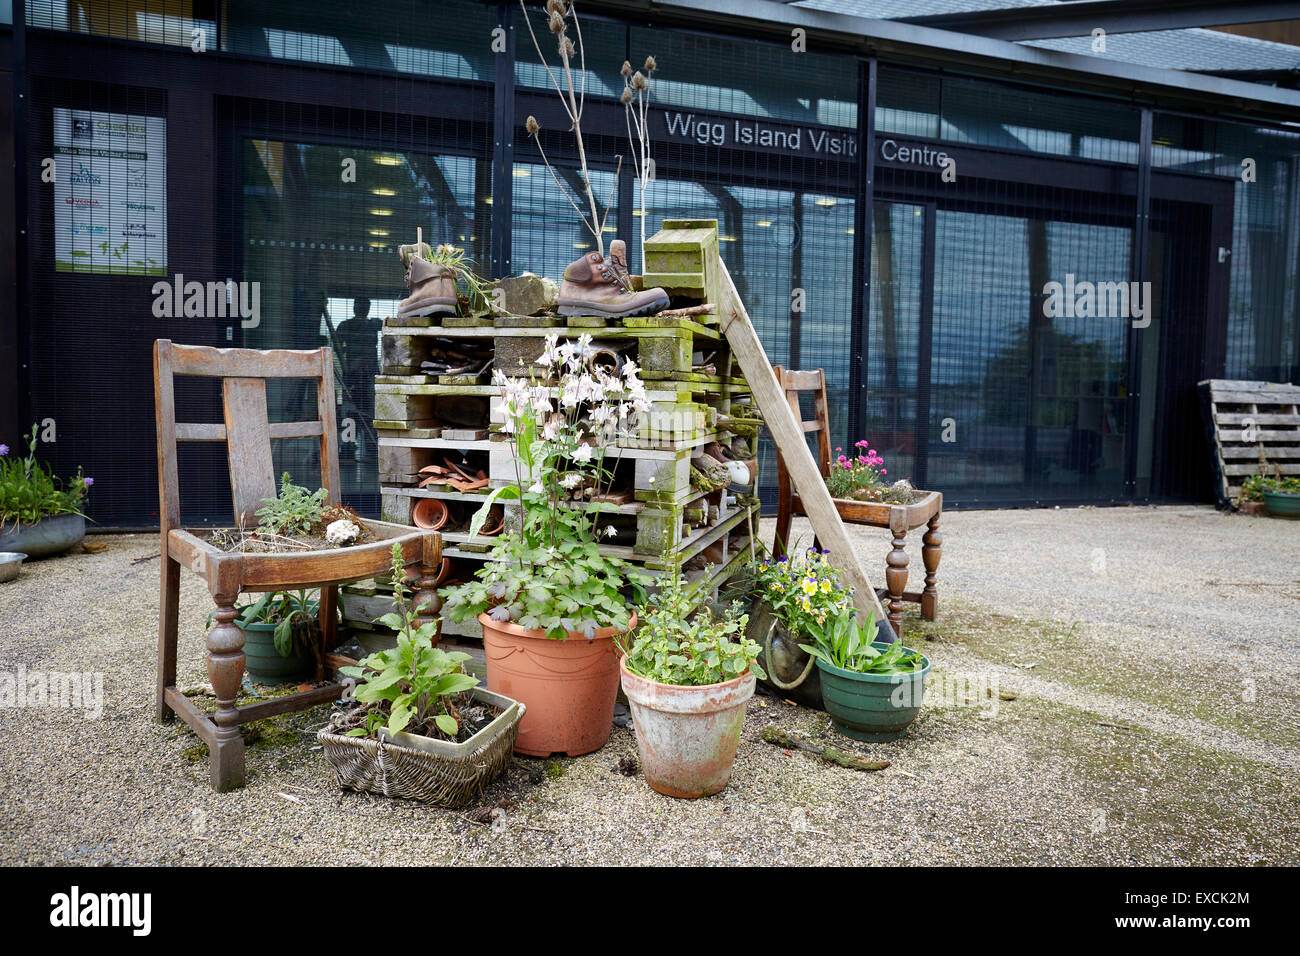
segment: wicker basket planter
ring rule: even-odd
[[[325,756],[333,767],[338,784],[342,788],[422,801],[453,810],[467,805],[508,768],[525,705],[477,686],[471,693],[476,700],[501,710],[500,714],[466,741],[455,743],[424,738],[417,740],[418,748],[398,742],[413,735],[399,734],[397,740],[379,740],[368,737],[350,737],[334,732],[334,722],[317,733]]]

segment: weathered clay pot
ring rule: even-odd
[[[412,520],[417,527],[426,530],[439,530],[446,524],[449,514],[448,506],[443,500],[435,498],[419,498],[412,510]]]
[[[634,674],[620,661],[621,684],[630,704],[642,768],[648,784],[658,792],[674,797],[695,798],[716,794],[729,783],[744,720],[745,704],[754,692],[756,680],[752,672],[722,683],[700,686],[667,685]]]
[[[591,640],[572,632],[566,641],[546,639],[544,632],[494,621],[486,614],[480,614],[487,665],[487,689],[524,703],[527,709],[515,745],[516,752],[534,756],[548,756],[556,752],[576,756],[597,750],[609,739],[619,682],[620,651],[613,638],[617,630],[612,627],[599,630]],[[632,615],[628,630],[636,626],[636,614]]]
[[[34,524],[13,524],[0,527],[0,551],[19,552],[26,554],[30,558],[40,558],[62,553],[85,538],[86,518],[79,514],[63,514],[46,517]]]

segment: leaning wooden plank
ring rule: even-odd
[[[787,466],[790,476],[799,492],[813,530],[824,547],[829,550],[832,564],[840,570],[847,585],[853,589],[854,604],[863,620],[873,613],[877,622],[886,619],[886,615],[860,562],[806,441],[802,426],[790,407],[725,264],[719,260],[719,279],[722,290],[719,313],[723,332],[748,382],[768,428]]]

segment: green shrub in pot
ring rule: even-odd
[[[44,465],[36,460],[39,427],[34,424],[27,439],[28,454],[21,458],[11,454],[8,446],[0,443],[0,551],[20,552],[34,558],[61,553],[84,538],[86,519],[82,509],[85,497],[94,480],[85,476],[80,466],[75,475],[64,484]]]
[[[271,681],[286,681],[305,676],[314,669],[320,633],[317,617],[319,591],[306,589],[295,591],[276,591],[263,593],[255,602],[239,607],[234,622],[245,635],[246,669],[250,676]],[[212,626],[216,610],[208,614],[207,625]]]
[[[810,625],[815,642],[799,646],[815,659],[820,674],[824,704],[837,729],[855,739],[871,741],[893,740],[900,736],[917,716],[923,700],[925,678],[930,670],[930,663],[924,655],[906,647],[899,641],[889,644],[876,642],[877,623],[873,612],[864,625],[851,609]]]
[[[629,700],[643,770],[650,787],[669,796],[693,798],[714,794],[728,785],[742,729],[746,703],[753,694],[756,676],[766,676],[758,661],[760,646],[745,636],[747,619],[737,602],[716,616],[711,607],[693,608],[692,596],[682,589],[679,567],[671,567],[663,577],[661,590],[637,613],[640,623],[625,645],[620,667],[622,687]]]

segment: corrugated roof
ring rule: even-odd
[[[1300,70],[1300,47],[1209,29],[1188,29],[1107,35],[1105,54],[1093,53],[1092,36],[1024,41],[1023,45],[1139,64],[1158,68],[1202,72],[1239,72]],[[1054,0],[799,0],[793,6],[870,18],[887,19],[1059,4]]]
[[[1107,35],[1105,56],[1154,67],[1202,72],[1227,72],[1293,70],[1300,69],[1300,47],[1208,29],[1190,29]],[[1091,37],[1026,41],[1025,45],[1092,56]]]

